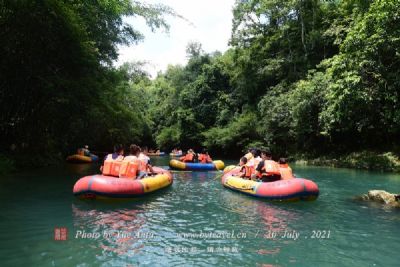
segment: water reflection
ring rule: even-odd
[[[199,172],[185,171],[182,171],[178,172],[174,172],[174,178],[177,178],[184,181],[188,181],[193,180],[201,182],[208,182],[213,180],[218,174],[220,173],[211,171],[209,172]]]
[[[260,199],[239,194],[234,192],[224,191],[221,195],[225,209],[235,213],[241,215],[241,224],[246,225],[257,226],[253,223],[262,221],[263,228],[266,232],[271,231],[281,231],[290,230],[289,226],[289,222],[295,222],[298,220],[299,216],[298,212],[286,209],[285,206],[279,206],[279,203],[273,203]]]
[[[69,172],[82,176],[87,175],[90,173],[96,172],[97,168],[97,165],[89,164],[76,164],[68,163],[66,164],[66,168]]]
[[[73,238],[80,239],[93,239],[97,242],[95,246],[101,248],[105,252],[112,252],[119,255],[124,254],[135,254],[143,248],[143,238],[150,233],[144,231],[143,228],[146,222],[146,218],[143,214],[143,210],[139,208],[115,208],[99,209],[99,207],[85,207],[84,205],[72,204],[73,223],[75,230],[73,234]]]
[[[287,210],[274,204],[267,203],[263,202],[257,202],[257,212],[260,216],[265,227],[265,231],[268,232],[272,231],[275,232],[283,232],[292,230],[289,224],[294,223],[298,220],[299,216],[297,212]]]
[[[210,179],[212,175],[211,174],[213,173],[209,172],[193,172],[192,174],[192,178],[197,180],[201,182],[208,182]]]

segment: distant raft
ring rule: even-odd
[[[146,153],[149,155],[147,156],[165,156],[165,152],[153,152],[155,153],[151,152]]]
[[[237,176],[240,168],[236,168],[227,172],[222,176],[221,181],[224,187],[249,195],[273,201],[295,201],[304,200],[309,201],[317,199],[319,194],[319,190],[317,184],[310,180],[299,178],[295,178],[270,182],[260,182],[244,179]]]
[[[170,153],[169,155],[172,157],[180,157],[184,154],[182,153]]]
[[[171,169],[187,171],[204,171],[223,170],[224,168],[224,162],[220,160],[216,160],[211,163],[187,163],[178,160],[172,159],[168,165],[172,168]]]
[[[67,157],[66,161],[72,163],[90,163],[98,161],[98,156],[92,154],[89,156],[87,156],[76,154]]]
[[[101,175],[95,175],[83,177],[76,182],[73,189],[73,194],[77,197],[83,199],[122,199],[137,198],[169,186],[173,183],[173,178],[170,172],[161,168],[153,167],[153,170],[157,173],[155,176],[151,176],[141,179],[120,178]]]

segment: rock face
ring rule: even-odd
[[[378,202],[389,206],[394,207],[400,208],[400,195],[398,194],[394,194],[387,192],[383,190],[371,190],[367,192],[369,193],[361,196],[361,200]]]

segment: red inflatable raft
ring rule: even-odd
[[[137,179],[122,178],[100,175],[87,176],[80,179],[75,183],[73,190],[73,194],[78,197],[83,199],[106,198],[106,199],[113,198],[132,198],[141,196],[166,187],[172,184],[173,180],[172,175],[170,172],[158,167],[153,167],[153,169],[157,174],[154,176],[150,176],[139,180]]]

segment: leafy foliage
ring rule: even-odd
[[[143,16],[152,28],[167,27],[162,16],[175,13],[169,8],[161,5],[153,6],[135,1],[123,0],[97,1],[58,1],[54,0],[38,1],[16,0],[18,1],[0,1],[0,26],[2,30],[0,36],[0,71],[1,75],[0,88],[0,105],[2,109],[0,120],[0,149],[10,154],[23,155],[52,155],[56,158],[55,151],[66,153],[84,144],[95,146],[99,149],[109,149],[114,142],[137,142],[151,139],[150,127],[139,109],[141,100],[132,87],[132,83],[137,82],[132,80],[132,69],[125,67],[116,70],[110,63],[117,58],[117,45],[139,41],[142,37],[140,33],[122,20],[126,16]]]
[[[160,78],[169,85],[170,95],[169,101],[176,104],[176,109],[166,111],[161,117],[174,119],[164,125],[181,129],[180,144],[187,146],[198,145],[198,141],[216,152],[235,153],[253,144],[270,148],[277,155],[301,154],[311,156],[343,154],[364,149],[399,151],[399,95],[398,76],[399,33],[398,26],[399,1],[326,1],[304,0],[283,1],[271,0],[251,0],[247,1],[237,1],[233,11],[234,16],[231,42],[232,48],[223,54],[205,54],[199,44],[188,44],[189,63],[185,66],[173,67],[156,79],[156,84]],[[187,120],[183,125],[180,121],[183,113]],[[190,130],[185,132],[188,123],[192,124]]]

